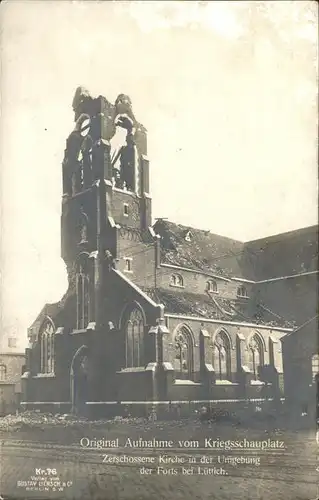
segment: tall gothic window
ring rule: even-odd
[[[76,282],[77,304],[77,329],[86,329],[89,321],[89,306],[90,296],[89,289],[90,283],[89,262],[87,254],[82,254],[77,264],[76,275]]]
[[[193,353],[192,340],[191,335],[187,328],[181,327],[176,333],[174,339],[175,358],[174,363],[175,366],[176,376],[179,379],[192,379],[193,375]]]
[[[260,379],[260,370],[264,363],[264,352],[262,340],[260,336],[256,332],[251,339],[249,343],[248,349],[249,353],[249,363],[251,371],[252,371],[254,380]]]
[[[144,353],[144,320],[142,312],[136,308],[130,314],[127,322],[126,323],[126,367],[137,367],[144,366],[145,362]]]
[[[41,328],[39,333],[40,351],[40,373],[54,373],[54,338],[55,328],[51,320],[47,319],[43,324]]]
[[[7,369],[6,365],[2,364],[0,366],[0,381],[5,381],[7,376]]]
[[[216,336],[213,347],[213,365],[217,379],[220,380],[231,380],[231,348],[229,338],[226,332],[220,331]]]

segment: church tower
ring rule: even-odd
[[[122,265],[123,255],[126,260],[126,265],[130,265],[129,256],[131,249],[140,245],[153,246],[151,226],[151,199],[149,193],[149,164],[147,156],[147,144],[146,129],[137,121],[133,112],[130,98],[123,94],[119,95],[113,105],[103,96],[93,98],[85,88],[79,87],[76,91],[73,102],[75,126],[67,140],[63,164],[63,186],[61,228],[61,253],[67,267],[70,286],[76,288],[77,298],[77,329],[86,328],[90,322],[100,323],[105,272],[108,266]]]

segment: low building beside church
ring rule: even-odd
[[[19,407],[21,399],[21,376],[23,372],[25,360],[24,353],[17,352],[15,348],[16,344],[16,337],[9,337],[7,347],[2,342],[2,348],[0,352],[0,416],[14,413]]]
[[[309,414],[314,420],[317,413],[316,419],[319,419],[319,408],[318,404],[319,400],[319,365],[318,342],[318,324],[319,318],[317,314],[298,328],[286,335],[283,341],[283,362],[285,377],[285,394],[287,402],[291,408],[295,408],[300,413]]]
[[[148,403],[279,398],[284,396],[282,340],[293,333],[300,319],[297,313],[308,315],[313,307],[316,279],[317,229],[311,228],[253,242],[245,243],[161,219],[152,225],[151,201],[146,129],[136,120],[129,97],[121,94],[113,105],[103,97],[92,98],[86,90],[78,88],[74,97],[75,127],[67,140],[63,166],[63,186],[61,228],[61,254],[68,272],[69,288],[59,303],[45,305],[28,331],[30,344],[26,352],[26,371],[23,376],[24,406],[81,412],[96,411],[107,412],[118,403],[147,407]],[[115,144],[120,129],[127,135],[124,144]],[[284,245],[293,250],[286,263]],[[307,294],[306,305],[298,294],[301,289]]]

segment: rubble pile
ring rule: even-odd
[[[118,416],[112,419],[88,420],[87,418],[71,414],[62,414],[42,413],[35,411],[25,411],[25,412],[14,414],[10,414],[0,418],[0,432],[10,432],[18,430],[53,428],[59,427],[62,428],[78,428],[87,426],[96,428],[100,427],[111,426],[120,423],[125,424],[145,425],[145,418],[122,417]]]
[[[42,413],[34,411],[25,411],[25,412],[12,415],[12,414],[7,415],[4,417],[0,418],[0,431],[5,431],[22,430],[30,428],[35,428],[55,426],[61,426],[68,427],[87,423],[87,420],[82,418],[67,414],[62,415],[58,414]]]

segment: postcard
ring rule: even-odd
[[[1,226],[0,449],[0,500],[317,500],[319,475],[318,390],[319,355],[318,340],[318,256],[317,105],[318,13],[314,2],[182,1],[18,1],[1,3]]]

